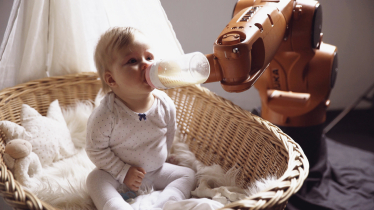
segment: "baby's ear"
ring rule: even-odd
[[[106,70],[104,74],[104,79],[106,83],[108,86],[112,87],[116,86],[116,83],[111,72],[108,70]]]

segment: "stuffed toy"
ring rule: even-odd
[[[26,186],[30,186],[31,182],[31,178],[41,173],[42,171],[42,167],[38,157],[32,150],[32,146],[30,142],[22,139],[15,139],[6,144],[4,158],[5,163],[12,172],[15,177],[22,185]]]
[[[8,121],[0,121],[0,128],[6,136],[6,145],[4,157],[4,162],[13,173],[16,180],[26,187],[31,185],[33,181],[33,177],[41,173],[43,167],[46,167],[57,161],[74,155],[77,151],[72,141],[69,130],[64,119],[58,100],[54,100],[50,105],[47,112],[47,116],[45,117],[38,113],[36,110],[25,104],[22,105],[21,114],[21,126],[15,123]]]

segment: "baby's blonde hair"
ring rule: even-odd
[[[98,42],[95,50],[94,59],[95,63],[99,76],[101,80],[103,92],[108,93],[111,89],[108,84],[106,84],[104,76],[106,71],[111,71],[113,60],[114,62],[115,54],[120,50],[127,47],[132,43],[133,43],[134,39],[136,33],[143,33],[138,30],[132,27],[114,27],[106,31],[100,38]]]

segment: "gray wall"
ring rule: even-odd
[[[330,109],[342,109],[348,106],[374,82],[374,4],[373,0],[362,0],[358,2],[350,0],[320,0],[323,9],[323,25],[322,32],[324,33],[323,42],[338,46],[339,66],[338,75],[336,83],[330,97],[331,101]],[[212,49],[213,43],[225,26],[230,20],[236,0],[191,0],[187,1],[165,0],[160,0],[163,6],[182,46],[186,54],[195,51],[200,51],[206,54],[212,53]],[[259,95],[254,87],[249,90],[242,93],[234,94],[224,92],[218,83],[203,85],[220,95],[231,100],[245,109],[249,110],[260,105]],[[364,108],[369,105],[363,101],[358,107]]]
[[[10,13],[11,8],[13,3],[13,0],[0,0],[0,45],[3,38],[7,24]]]
[[[339,56],[339,71],[336,84],[331,95],[332,108],[342,108],[347,106],[354,100],[374,83],[374,11],[374,1],[370,0],[350,1],[352,0],[319,0],[323,8],[323,16],[324,14],[323,24],[324,42],[338,46]],[[368,107],[368,102],[359,104],[360,108]]]

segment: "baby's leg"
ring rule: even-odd
[[[95,205],[98,210],[127,210],[131,210],[133,209],[122,197],[118,192],[117,189],[119,187],[120,183],[116,180],[108,173],[102,170],[95,168],[88,176],[86,182],[88,192],[92,199]]]
[[[195,188],[196,182],[195,173],[192,169],[185,167],[174,165],[168,163],[164,163],[164,165],[159,169],[149,174],[150,175],[149,179],[151,179],[155,190],[163,190],[159,197],[158,202],[153,207],[162,208],[165,203],[169,200],[174,200],[178,201],[190,198],[191,191]],[[146,178],[148,178],[147,175],[146,173]]]

